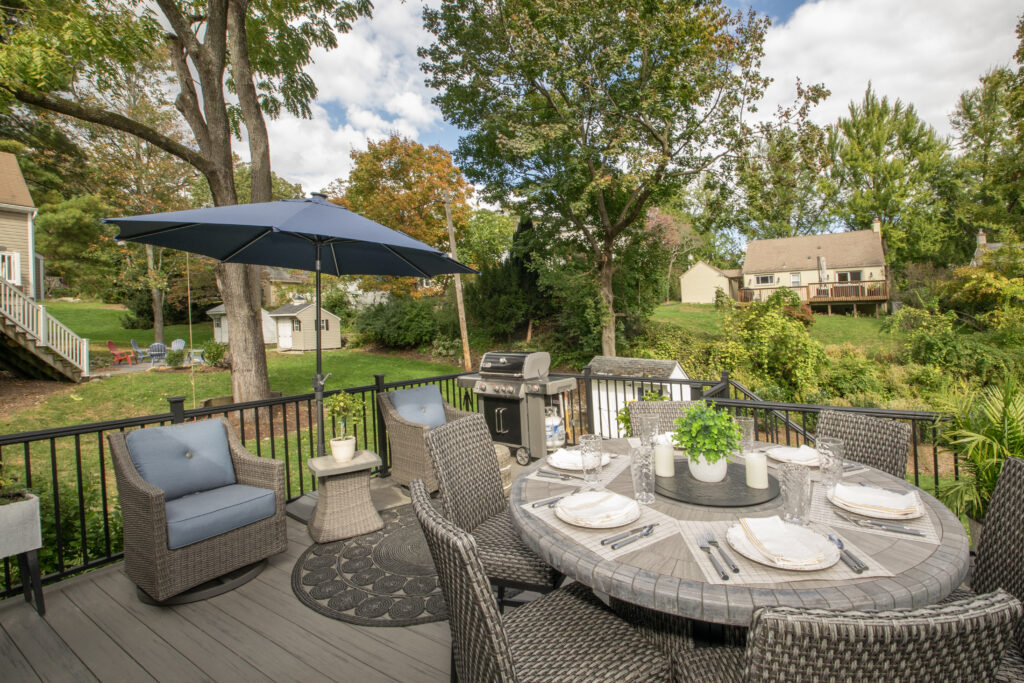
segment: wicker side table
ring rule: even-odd
[[[362,450],[357,452],[353,459],[345,462],[339,462],[332,456],[324,456],[308,460],[309,469],[317,476],[319,494],[314,513],[308,523],[308,530],[313,540],[319,544],[369,533],[383,528],[384,524],[373,504],[370,495],[370,470],[381,465],[381,458],[372,451]]]

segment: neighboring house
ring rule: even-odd
[[[595,432],[605,437],[614,438],[628,435],[620,434],[616,419],[617,413],[628,401],[637,400],[650,391],[658,392],[675,400],[691,400],[690,386],[658,381],[671,379],[676,380],[689,379],[677,361],[669,360],[596,356],[588,364],[592,376],[590,404],[595,408],[594,422]],[[602,379],[600,377],[642,377],[653,381],[638,382],[626,380]]]
[[[285,268],[272,266],[264,266],[261,279],[262,293],[262,305],[267,306],[273,306],[283,288],[296,285],[309,285],[309,273],[301,272],[293,272]]]
[[[720,287],[730,298],[737,299],[742,276],[741,269],[723,270],[710,265],[703,261],[698,261],[688,270],[679,276],[680,292],[680,302],[689,303],[707,304],[714,303],[716,290]]]
[[[302,301],[282,306],[269,314],[275,321],[277,329],[277,349],[282,350],[292,350],[307,351],[316,349],[316,309],[312,303]],[[341,348],[341,321],[339,317],[321,307],[321,349],[334,349]]]
[[[36,214],[34,204],[17,162],[15,155],[0,151],[0,278],[16,286],[33,300],[40,301],[44,299],[44,268],[42,256],[35,252],[33,220]]]
[[[880,232],[880,223],[876,220],[873,230],[868,230],[753,241],[748,243],[742,271],[742,287],[738,300],[746,302],[765,299],[778,289],[789,288],[814,309],[826,310],[831,314],[834,308],[852,308],[854,315],[868,307],[877,315],[889,299],[891,287],[885,260],[885,244]]]
[[[1005,245],[1002,243],[988,243],[986,233],[980,229],[976,236],[977,242],[976,248],[969,265],[973,267],[980,266],[985,255],[994,251],[998,250]]]
[[[206,314],[213,320],[214,336],[214,341],[224,344],[228,344],[229,340],[228,325],[226,319],[225,305],[221,304],[206,311]],[[265,309],[261,309],[261,316],[263,336],[265,345],[276,344],[278,340],[276,323],[269,312]]]

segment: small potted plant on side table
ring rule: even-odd
[[[347,435],[349,425],[361,419],[364,414],[364,404],[362,399],[345,391],[341,391],[329,397],[323,402],[328,416],[339,421],[340,425],[338,435],[330,440],[331,451],[334,458],[341,462],[351,460],[355,453],[356,440],[354,435]]]
[[[675,420],[676,428],[673,434],[673,440],[676,445],[687,453],[690,474],[699,481],[710,483],[722,482],[727,474],[728,457],[739,449],[741,434],[739,426],[727,411],[716,409],[712,404],[701,402],[691,407],[680,417]]]
[[[4,476],[2,463],[0,466],[0,558],[18,556],[22,583],[25,588],[26,601],[28,600],[30,585],[34,590],[37,602],[36,607],[40,614],[44,613],[38,561],[38,549],[42,546],[39,501],[38,497],[23,488],[16,485],[16,478]]]

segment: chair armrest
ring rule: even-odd
[[[242,443],[227,420],[220,418],[226,432],[233,465],[238,483],[245,485],[275,490],[279,504],[283,504],[285,493],[285,464],[281,461],[259,457],[247,450]]]
[[[445,401],[444,409],[446,420],[449,423],[465,417],[477,414],[473,412],[460,410],[451,406]]]

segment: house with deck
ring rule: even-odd
[[[763,300],[779,289],[789,288],[814,310],[825,312],[880,313],[889,301],[891,289],[891,276],[886,265],[886,247],[877,220],[872,230],[867,230],[752,241],[748,243],[742,270],[742,280],[738,299],[742,302]]]

